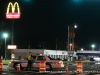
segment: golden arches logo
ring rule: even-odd
[[[18,14],[20,14],[20,10],[19,5],[16,1],[14,4],[14,6],[12,2],[11,1],[8,5],[7,10],[7,14],[9,14],[10,7],[11,5],[12,13],[15,13],[15,8],[17,5]]]

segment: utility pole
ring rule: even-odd
[[[56,51],[57,49],[57,38],[56,40]]]

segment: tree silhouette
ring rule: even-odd
[[[6,24],[3,20],[1,23],[0,21],[0,33],[1,33],[3,28]],[[2,44],[1,35],[0,38],[0,47]]]
[[[1,37],[1,33],[3,28],[6,24],[4,21],[1,21],[0,24],[0,52],[2,55],[1,49],[2,41]]]

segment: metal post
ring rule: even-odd
[[[13,46],[14,38],[13,34],[14,28],[14,18],[12,21],[12,44]]]
[[[56,51],[57,49],[57,38],[56,40]]]
[[[72,50],[74,50],[74,38],[72,38],[73,43],[72,46]]]
[[[68,41],[67,45],[68,43],[68,47],[67,51],[69,51],[69,25],[68,27]]]
[[[68,61],[69,61],[69,25],[68,28],[68,51],[67,49],[68,55]],[[68,62],[67,62],[67,63],[68,63]]]
[[[71,52],[72,42],[71,37],[70,39],[69,37],[69,42],[70,50]],[[71,45],[71,46],[70,47],[70,45]]]
[[[30,49],[30,43],[28,46],[28,49]]]
[[[56,59],[57,57],[57,38],[56,40]]]
[[[70,55],[69,51],[69,47],[70,41],[69,43],[70,39],[72,39],[71,42],[72,42],[72,51],[74,48],[74,37],[73,40],[72,38],[69,37],[69,28],[74,24],[70,24],[72,25],[68,26],[68,51],[67,49],[68,53],[68,58]]]
[[[92,47],[92,51],[94,51],[94,47]]]
[[[70,52],[71,50],[71,44],[70,46]]]
[[[5,61],[6,59],[6,37],[5,39]]]

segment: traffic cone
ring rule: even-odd
[[[44,61],[40,61],[40,65],[39,70],[40,74],[42,72],[46,72],[46,62]]]
[[[80,61],[78,62],[77,63],[76,70],[76,74],[83,74],[82,70],[83,72],[83,66],[81,61]]]
[[[0,58],[0,71],[3,71],[3,62]]]
[[[17,67],[17,71],[20,71],[20,64],[18,64]]]
[[[68,75],[68,66],[66,66],[65,70]]]

